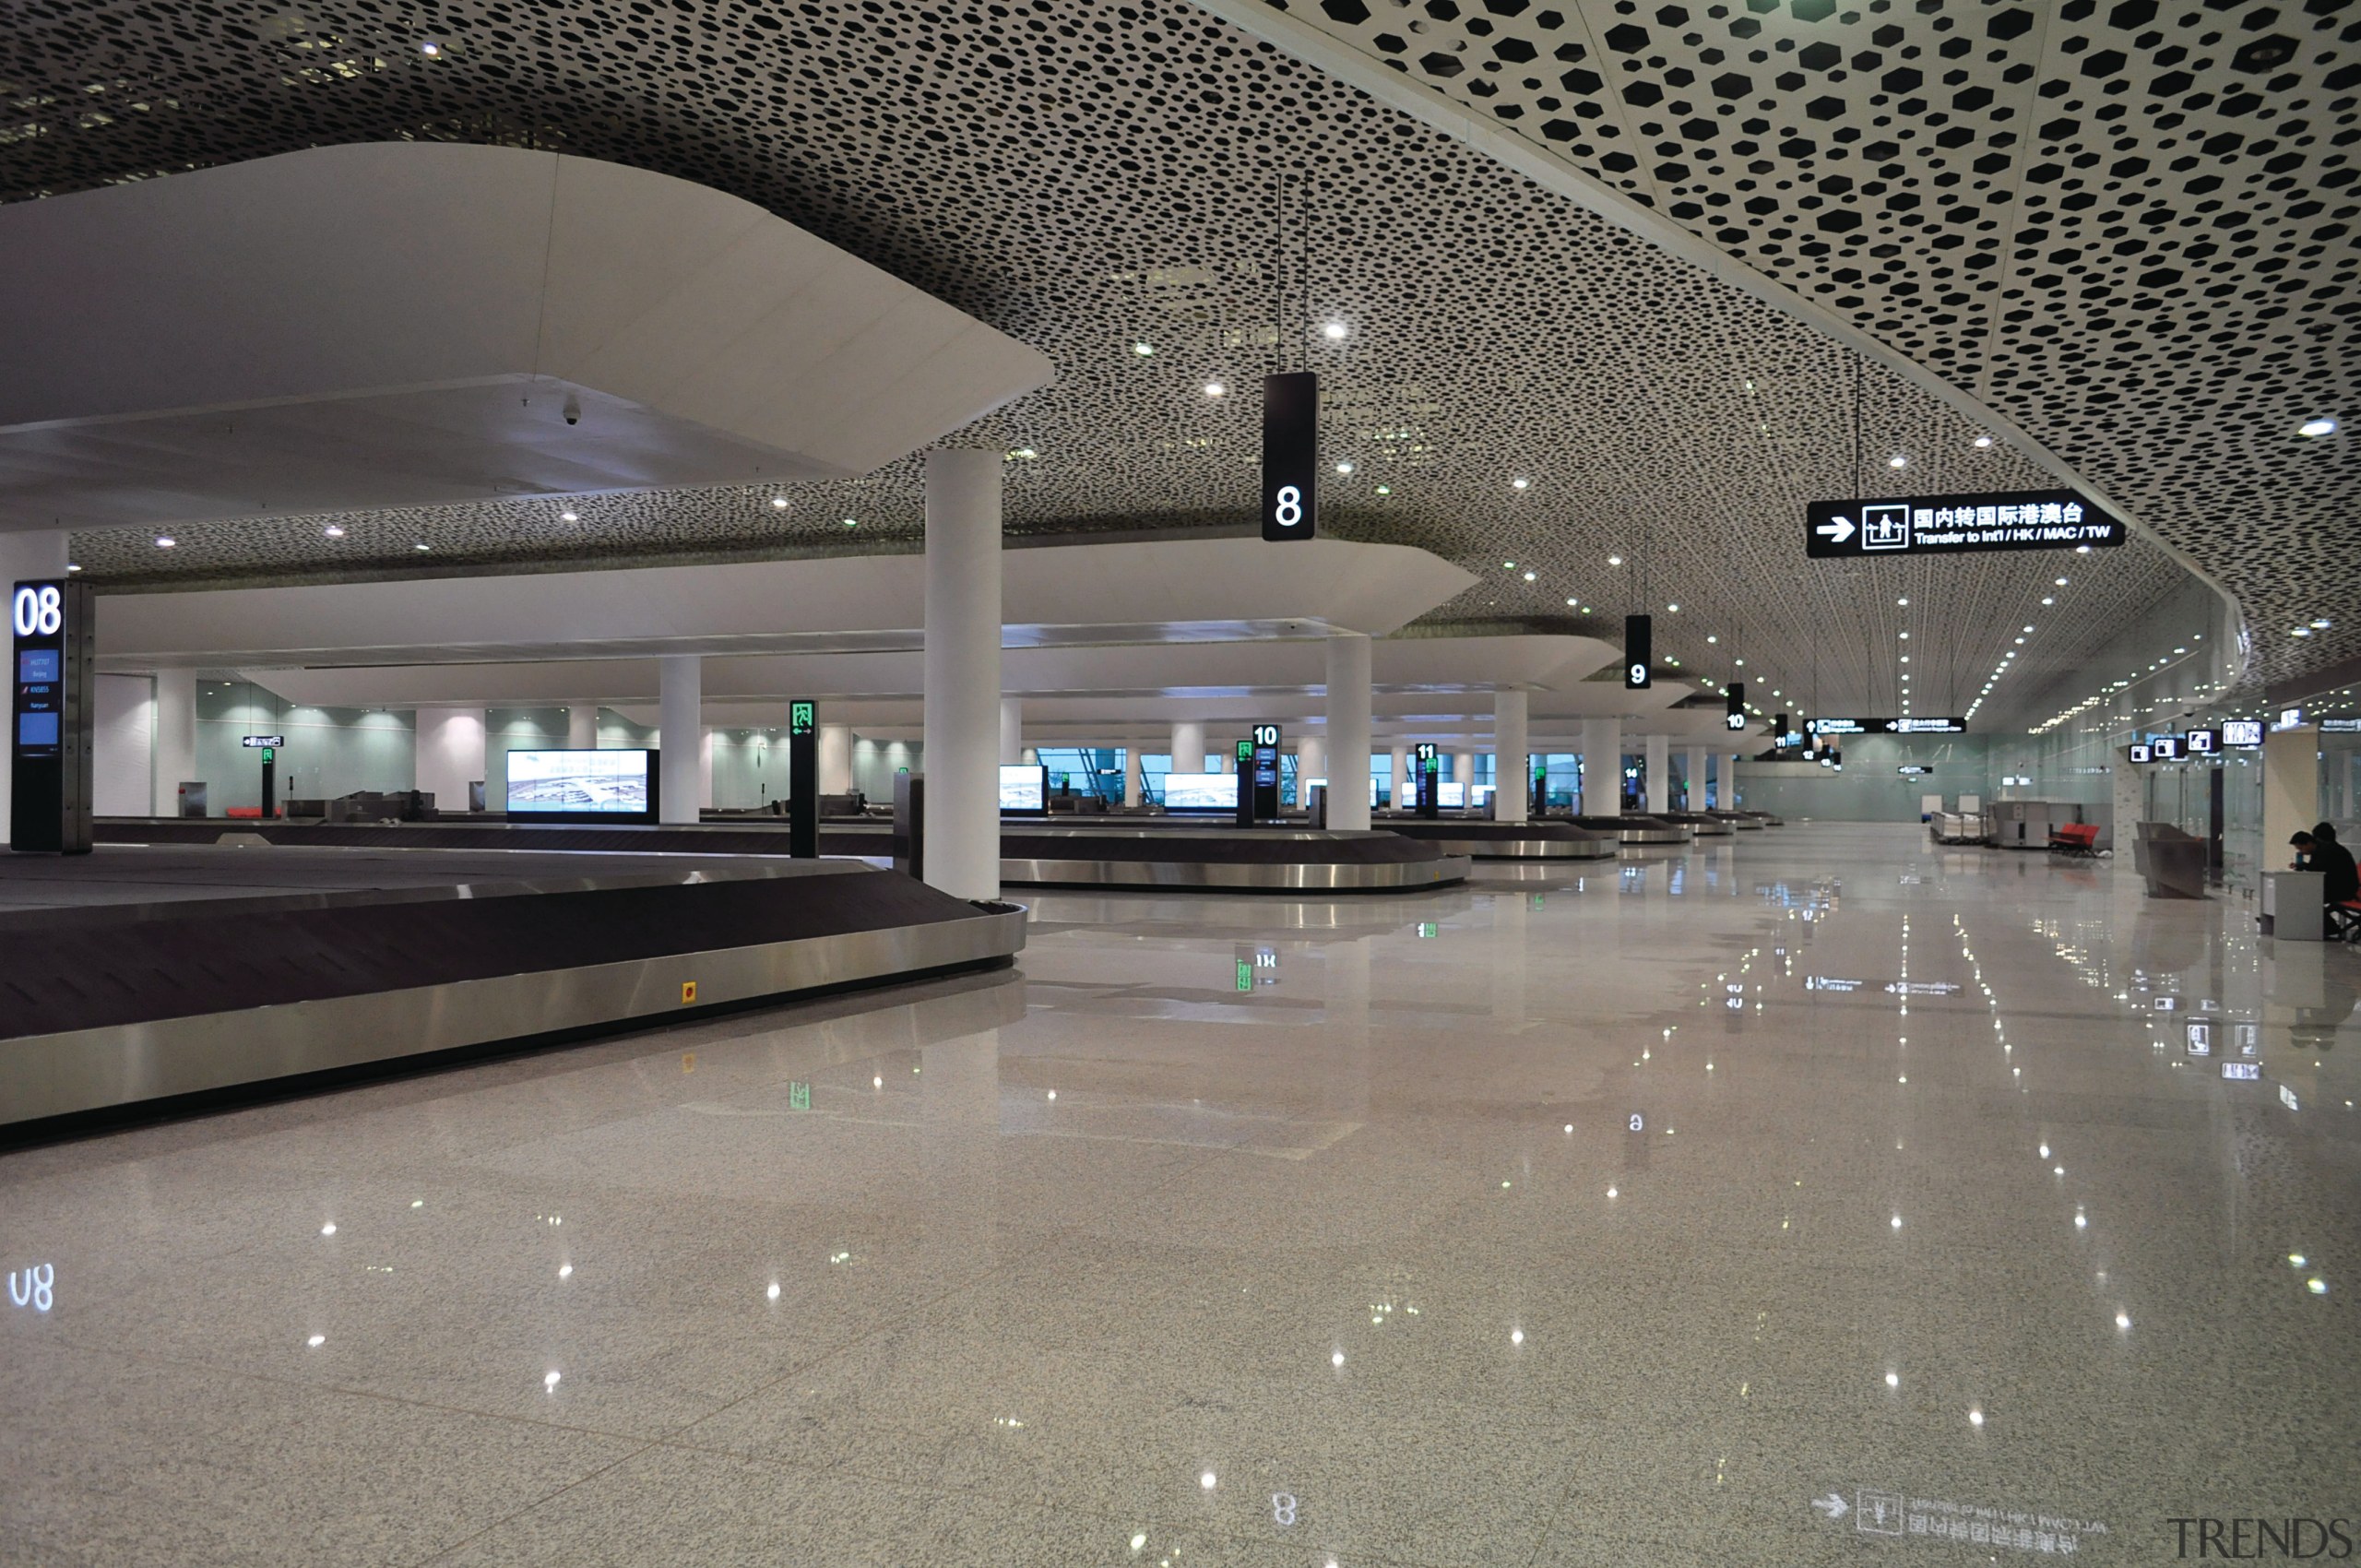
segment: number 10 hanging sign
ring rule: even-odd
[[[1317,468],[1319,459],[1319,398],[1316,374],[1309,371],[1272,374],[1264,378],[1262,532],[1264,541],[1309,540],[1315,536]]]

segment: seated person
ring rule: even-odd
[[[2351,923],[2355,912],[2347,907],[2361,899],[2361,873],[2351,851],[2342,844],[2332,824],[2322,822],[2308,834],[2299,832],[2293,840],[2299,851],[2298,867],[2322,873],[2324,904],[2331,909],[2331,926],[2341,932]]]

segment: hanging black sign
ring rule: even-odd
[[[1652,685],[1653,670],[1652,648],[1652,618],[1645,613],[1626,616],[1624,644],[1624,683],[1627,689],[1649,689]]]
[[[2126,525],[2072,490],[2058,490],[1893,498],[1818,501],[1807,505],[1807,557],[1828,558],[2118,547],[2129,537]]]
[[[1955,716],[1904,716],[1878,718],[1847,718],[1829,717],[1806,719],[1805,730],[1809,733],[1824,737],[1871,734],[1945,734],[1964,733],[1965,719]]]
[[[1296,372],[1264,377],[1262,531],[1264,541],[1309,540],[1315,537],[1317,469],[1319,458],[1319,397],[1316,373]]]
[[[68,579],[18,582],[11,592],[12,670],[10,849],[20,851],[80,854],[90,852],[94,746],[91,667],[94,647],[93,593],[87,584]]]
[[[1726,707],[1725,723],[1726,729],[1732,731],[1743,731],[1747,726],[1745,697],[1745,686],[1743,683],[1732,683],[1726,687]]]

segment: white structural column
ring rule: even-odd
[[[1326,643],[1327,747],[1333,762],[1351,780],[1350,787],[1330,791],[1327,826],[1338,831],[1367,831],[1370,822],[1366,786],[1358,781],[1366,776],[1370,750],[1371,683],[1371,644],[1366,634],[1347,634],[1329,636]]]
[[[1394,810],[1406,809],[1409,794],[1411,747],[1397,742],[1391,749],[1391,783],[1388,798]]]
[[[817,790],[820,794],[845,794],[852,789],[851,753],[853,735],[850,726],[836,724],[822,724],[817,731]]]
[[[998,898],[1000,857],[997,776],[1003,600],[1002,454],[997,450],[940,448],[927,455],[923,766],[926,781],[925,880],[956,897],[986,900]]]
[[[1705,811],[1707,793],[1707,749],[1701,747],[1689,747],[1685,752],[1685,810],[1694,813]]]
[[[1647,811],[1652,814],[1672,810],[1669,774],[1669,738],[1661,734],[1645,738],[1645,802]]]
[[[1584,790],[1581,803],[1582,814],[1608,816],[1621,814],[1621,723],[1619,718],[1590,719],[1584,720],[1582,759]]]
[[[1201,721],[1177,721],[1172,726],[1170,771],[1183,773],[1196,773],[1204,770],[1206,749],[1204,727]]]
[[[1144,739],[1135,732],[1125,742],[1123,803],[1126,808],[1138,808],[1145,802]]]
[[[416,709],[416,789],[433,794],[437,811],[458,813],[469,810],[470,783],[487,778],[487,735],[485,709],[444,707]],[[505,803],[487,800],[487,806],[497,810]]]
[[[151,810],[155,815],[171,817],[179,815],[178,785],[196,780],[196,671],[185,669],[166,669],[157,671],[155,682],[154,779]]]
[[[716,806],[713,758],[716,732],[712,727],[701,727],[699,737],[699,802],[701,809],[712,809]],[[774,754],[784,756],[784,747]]]
[[[1308,808],[1309,799],[1306,785],[1307,779],[1328,779],[1328,752],[1325,740],[1321,737],[1306,736],[1299,741],[1297,757],[1298,803]]]
[[[1476,780],[1477,754],[1472,751],[1463,751],[1454,754],[1453,778],[1463,786],[1472,786]],[[1496,769],[1496,782],[1499,776]]]
[[[68,558],[68,534],[62,529],[0,534],[0,597],[13,598],[14,584],[18,581],[65,577]],[[13,745],[0,758],[0,843],[6,843],[10,833],[13,765]]]
[[[661,750],[658,819],[665,824],[695,824],[704,795],[702,749],[702,657],[697,655],[672,655],[660,658],[659,745]]]
[[[598,748],[597,719],[598,709],[596,704],[577,703],[567,707],[567,748],[572,749],[594,749]]]
[[[1494,722],[1496,792],[1493,801],[1494,821],[1523,824],[1529,818],[1528,727],[1529,697],[1525,691],[1496,691]]]
[[[1020,765],[1023,760],[1022,719],[1023,703],[1021,698],[1003,696],[1000,700],[999,718],[999,763],[1004,766]]]

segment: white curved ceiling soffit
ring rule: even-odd
[[[542,15],[484,0],[441,6],[432,33],[334,0],[301,18],[252,0],[160,15],[69,0],[22,30],[15,80],[27,118],[0,157],[9,195],[68,190],[343,139],[520,141],[665,171],[750,199],[1050,354],[1059,378],[968,433],[1009,450],[1012,531],[1234,527],[1252,510],[1256,399],[1202,388],[1247,386],[1282,351],[1326,372],[1335,531],[1427,546],[1484,576],[1427,624],[1600,629],[1644,601],[1688,675],[1786,685],[1785,705],[1886,712],[1899,700],[1898,633],[1915,634],[1920,711],[1957,711],[2044,596],[2056,598],[2012,678],[2032,694],[2075,670],[2185,578],[2163,549],[1806,569],[1798,551],[1803,502],[1833,493],[2000,488],[2043,479],[2036,455],[1777,307],[1470,147],[1197,9],[1063,1],[962,15],[816,0],[792,13],[691,0],[662,28],[604,2]],[[1720,251],[1826,305],[2004,413],[2239,595],[2264,631],[2301,612],[2337,623],[2314,639],[2262,638],[2271,674],[2329,664],[2361,647],[2361,588],[2332,575],[2353,442],[2296,442],[2294,421],[2344,396],[2350,311],[2352,253],[2320,233],[2346,218],[2349,46],[2331,17],[2241,3],[2121,25],[2068,4],[2009,37],[2001,6],[1635,7],[1382,3],[1429,30],[1408,61],[1422,95],[1507,126]],[[726,557],[915,542],[920,486],[908,463],[785,496],[753,486],[413,509],[337,519],[267,516],[196,529],[169,553],[126,532],[77,537],[83,564],[115,584],[658,555]],[[2247,42],[2284,37],[2297,81],[2239,111]],[[1374,61],[1386,27],[1295,6],[1287,14]],[[1543,96],[1603,133],[1559,144],[1538,118]],[[1646,77],[1687,114],[1660,122],[1631,90]],[[1906,69],[1929,84],[1882,105],[1884,76]],[[1726,75],[1746,75],[1745,98],[1705,97]],[[1463,59],[1455,76],[1425,71],[1425,53]]]

